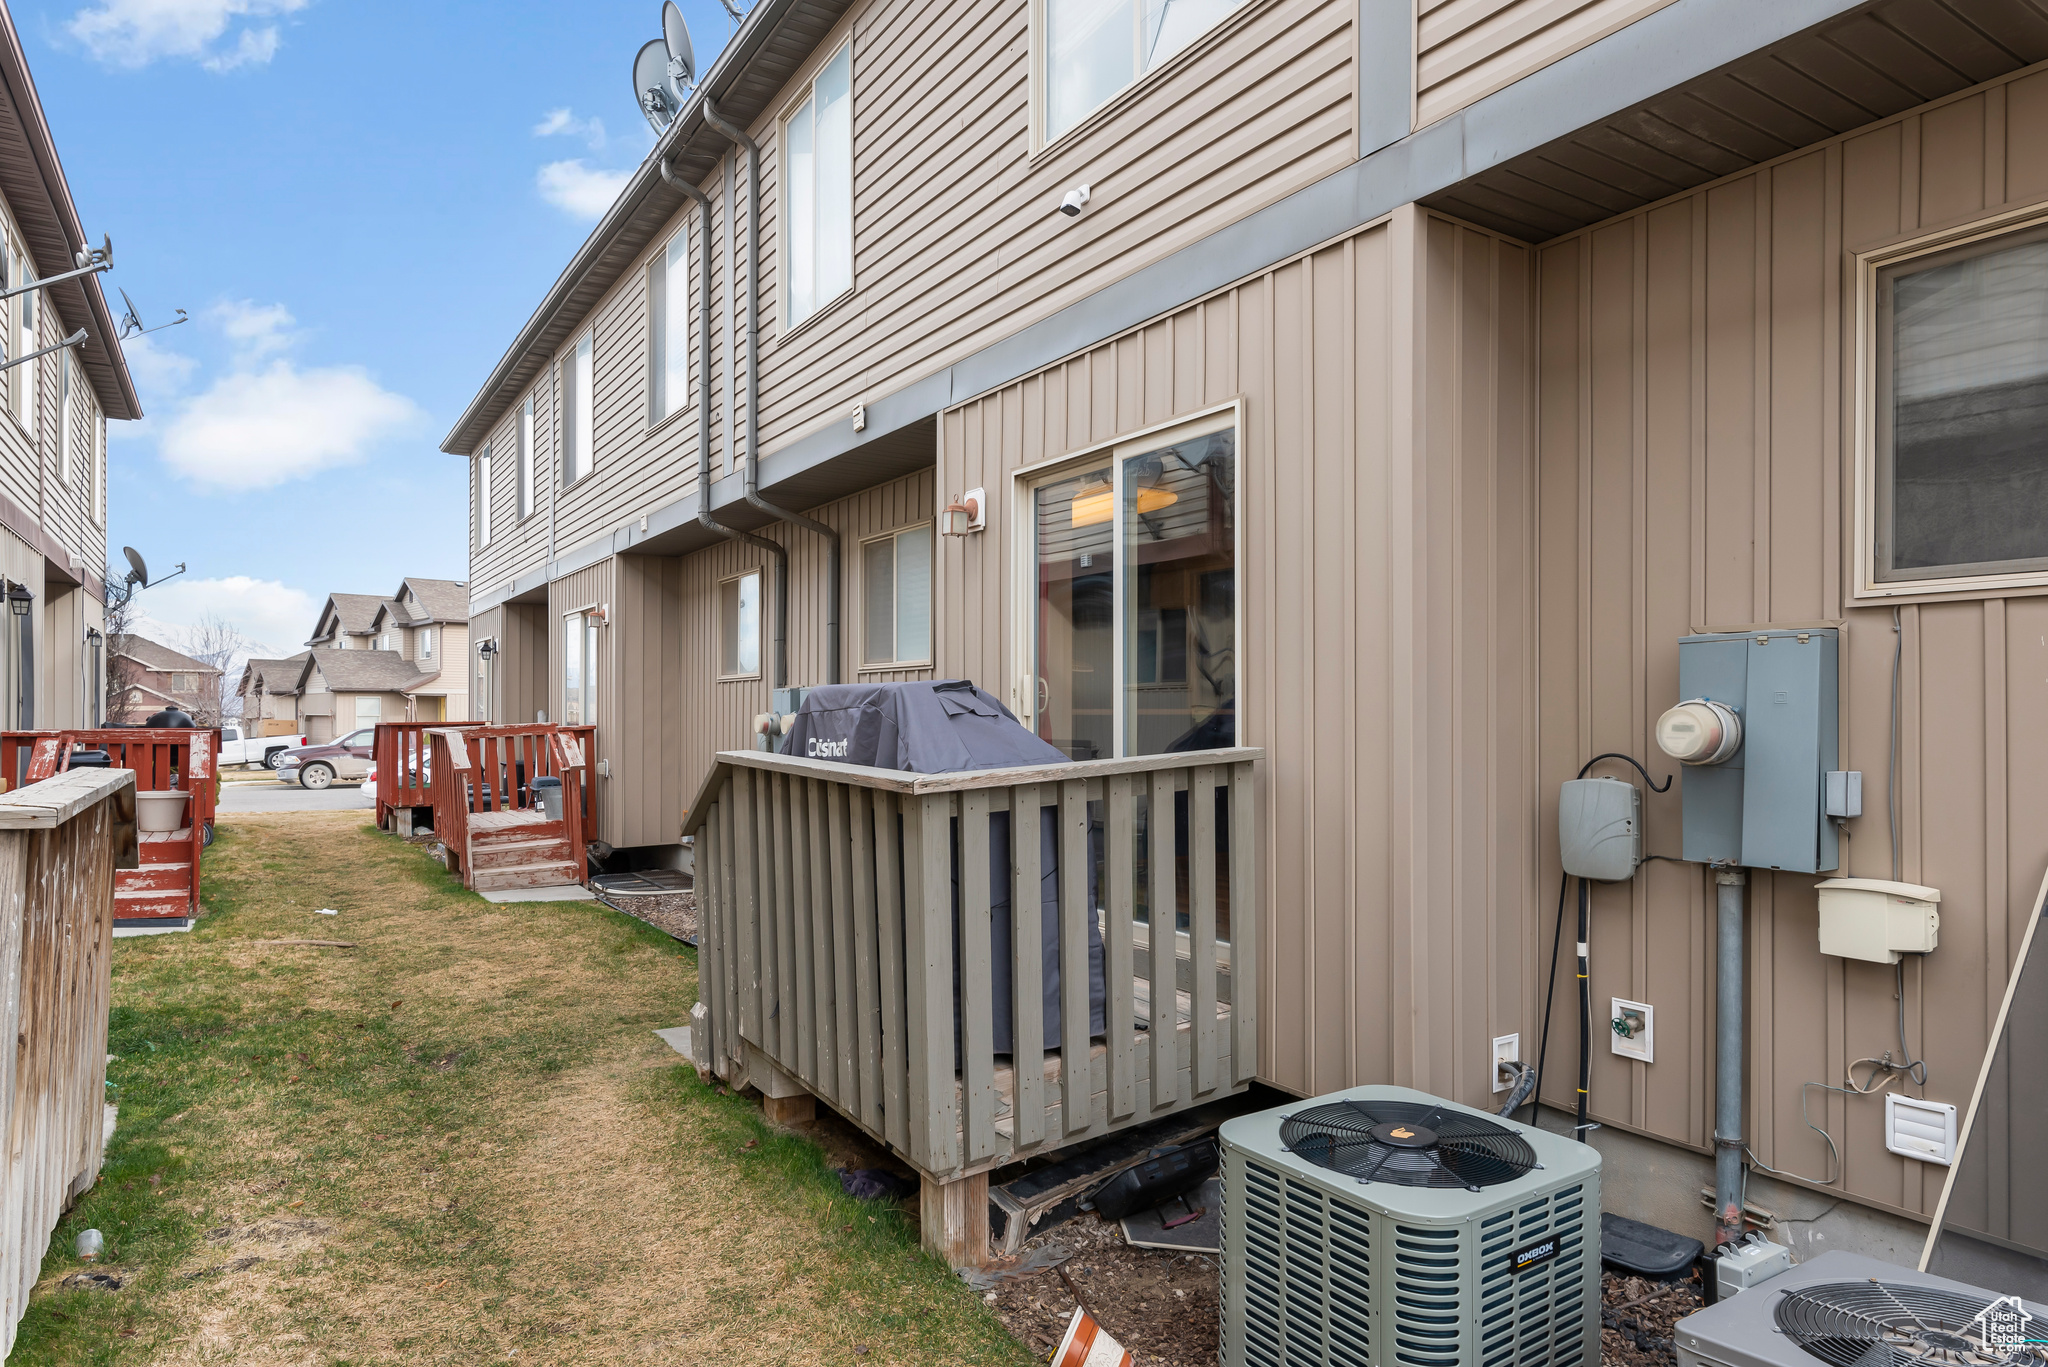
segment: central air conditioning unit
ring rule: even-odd
[[[1235,1367],[1599,1367],[1599,1154],[1578,1142],[1402,1087],[1367,1086],[1228,1122],[1222,1128],[1224,1199],[1222,1364]]]
[[[1680,1367],[1911,1367],[1915,1364],[1969,1364],[1975,1367],[2041,1367],[2042,1326],[2048,1325],[2048,1309],[1993,1292],[1846,1251],[1832,1251],[1814,1258],[1758,1286],[1680,1320],[1673,1330]]]

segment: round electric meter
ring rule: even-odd
[[[1719,764],[1732,757],[1741,746],[1742,732],[1740,718],[1725,704],[1702,699],[1683,702],[1664,713],[1656,723],[1656,739],[1660,749],[1671,758],[1690,765]]]

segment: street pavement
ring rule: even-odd
[[[362,785],[338,783],[326,790],[316,792],[270,779],[255,781],[223,782],[217,812],[223,816],[246,813],[312,812],[317,811],[371,811],[372,805],[368,792]]]

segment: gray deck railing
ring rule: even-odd
[[[750,752],[721,753],[684,827],[694,838],[700,933],[700,982],[717,1070],[729,1077],[753,1051],[940,1181],[1145,1121],[1246,1088],[1256,1066],[1257,831],[1253,769],[1263,750],[1237,749],[926,776]],[[1106,1032],[1091,1040],[1088,972],[1061,974],[1061,1038],[1041,1039],[1042,946],[1029,910],[1039,907],[1040,840],[1010,840],[1012,1054],[994,1053],[990,814],[1050,808],[1056,813],[1060,963],[1088,962],[1090,916],[1102,933]]]

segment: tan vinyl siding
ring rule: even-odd
[[[499,636],[500,656],[498,688],[501,711],[493,718],[504,724],[534,724],[540,711],[549,710],[549,716],[559,715],[551,709],[549,658],[551,635],[547,602],[505,604]]]
[[[2048,74],[2035,72],[1879,125],[1547,246],[1542,250],[1541,485],[1542,793],[1599,750],[1654,754],[1650,725],[1677,697],[1675,638],[1694,628],[1846,620],[1841,665],[1841,765],[1865,773],[1865,811],[1844,847],[1848,875],[1891,877],[1886,795],[1893,631],[1890,606],[1851,606],[1855,465],[1849,253],[2048,194]],[[1967,1098],[2048,851],[2048,683],[2048,596],[1964,596],[1901,608],[1901,877],[1943,889],[1940,949],[1906,964],[1907,1035],[1931,1079],[1906,1093],[1958,1101]],[[1819,955],[1812,876],[1755,874],[1752,880],[1749,953],[1751,1144],[1763,1163],[1822,1176],[1828,1147],[1800,1118],[1802,1083],[1839,1083],[1850,1060],[1897,1049],[1891,968]],[[1594,1048],[1594,1116],[1705,1151],[1711,1146],[1712,893],[1698,869],[1655,862],[1634,885],[1596,889],[1592,949],[1597,1003],[1617,994],[1658,1004],[1658,1063],[1645,1067]],[[1885,1151],[1882,1101],[1814,1095],[1812,1113],[1842,1144],[1845,1178],[1835,1190],[1912,1215],[1931,1212],[1945,1171]],[[1649,850],[1678,852],[1679,796],[1646,796]],[[1541,888],[1555,878],[1554,801],[1544,802]],[[1572,1022],[1552,1047],[1576,1048]]]
[[[1243,402],[1240,743],[1270,747],[1260,776],[1265,890],[1260,1078],[1306,1095],[1369,1080],[1406,1083],[1477,1104],[1487,1099],[1491,1035],[1529,1028],[1534,1009],[1528,900],[1534,874],[1531,760],[1527,338],[1531,263],[1526,249],[1409,209],[1336,245],[1296,260],[943,416],[941,485],[988,488],[991,528],[1011,526],[1014,470],[1238,398]],[[992,680],[1011,703],[1026,662],[1012,657],[1021,602],[995,531],[941,544],[940,671]]]
[[[1416,127],[1428,125],[1668,5],[1672,0],[1421,0],[1416,29]]]
[[[623,556],[615,560],[617,597],[613,604],[612,651],[618,674],[619,737],[611,780],[604,782],[607,804],[616,814],[614,844],[625,846],[672,844],[679,841],[684,810],[693,794],[674,758],[682,752],[684,718],[681,704],[685,671],[705,667],[702,659],[686,659],[683,644],[682,561],[677,557]]]
[[[769,709],[773,676],[773,568],[766,553],[746,544],[726,542],[680,559],[682,685],[673,700],[683,719],[680,750],[671,766],[679,776],[682,802],[692,800],[717,750],[752,747],[754,716]],[[807,512],[840,531],[844,542],[846,604],[858,605],[860,539],[932,517],[937,501],[933,471],[921,471]],[[800,686],[824,681],[826,674],[825,599],[826,557],[821,537],[775,523],[761,534],[790,548],[790,681]],[[718,642],[717,589],[722,580],[755,567],[763,571],[762,678],[717,681]],[[842,607],[843,676],[847,681],[884,682],[934,677],[930,669],[857,670],[857,610]],[[934,618],[943,610],[942,589],[935,584]],[[997,693],[994,682],[976,679]]]

